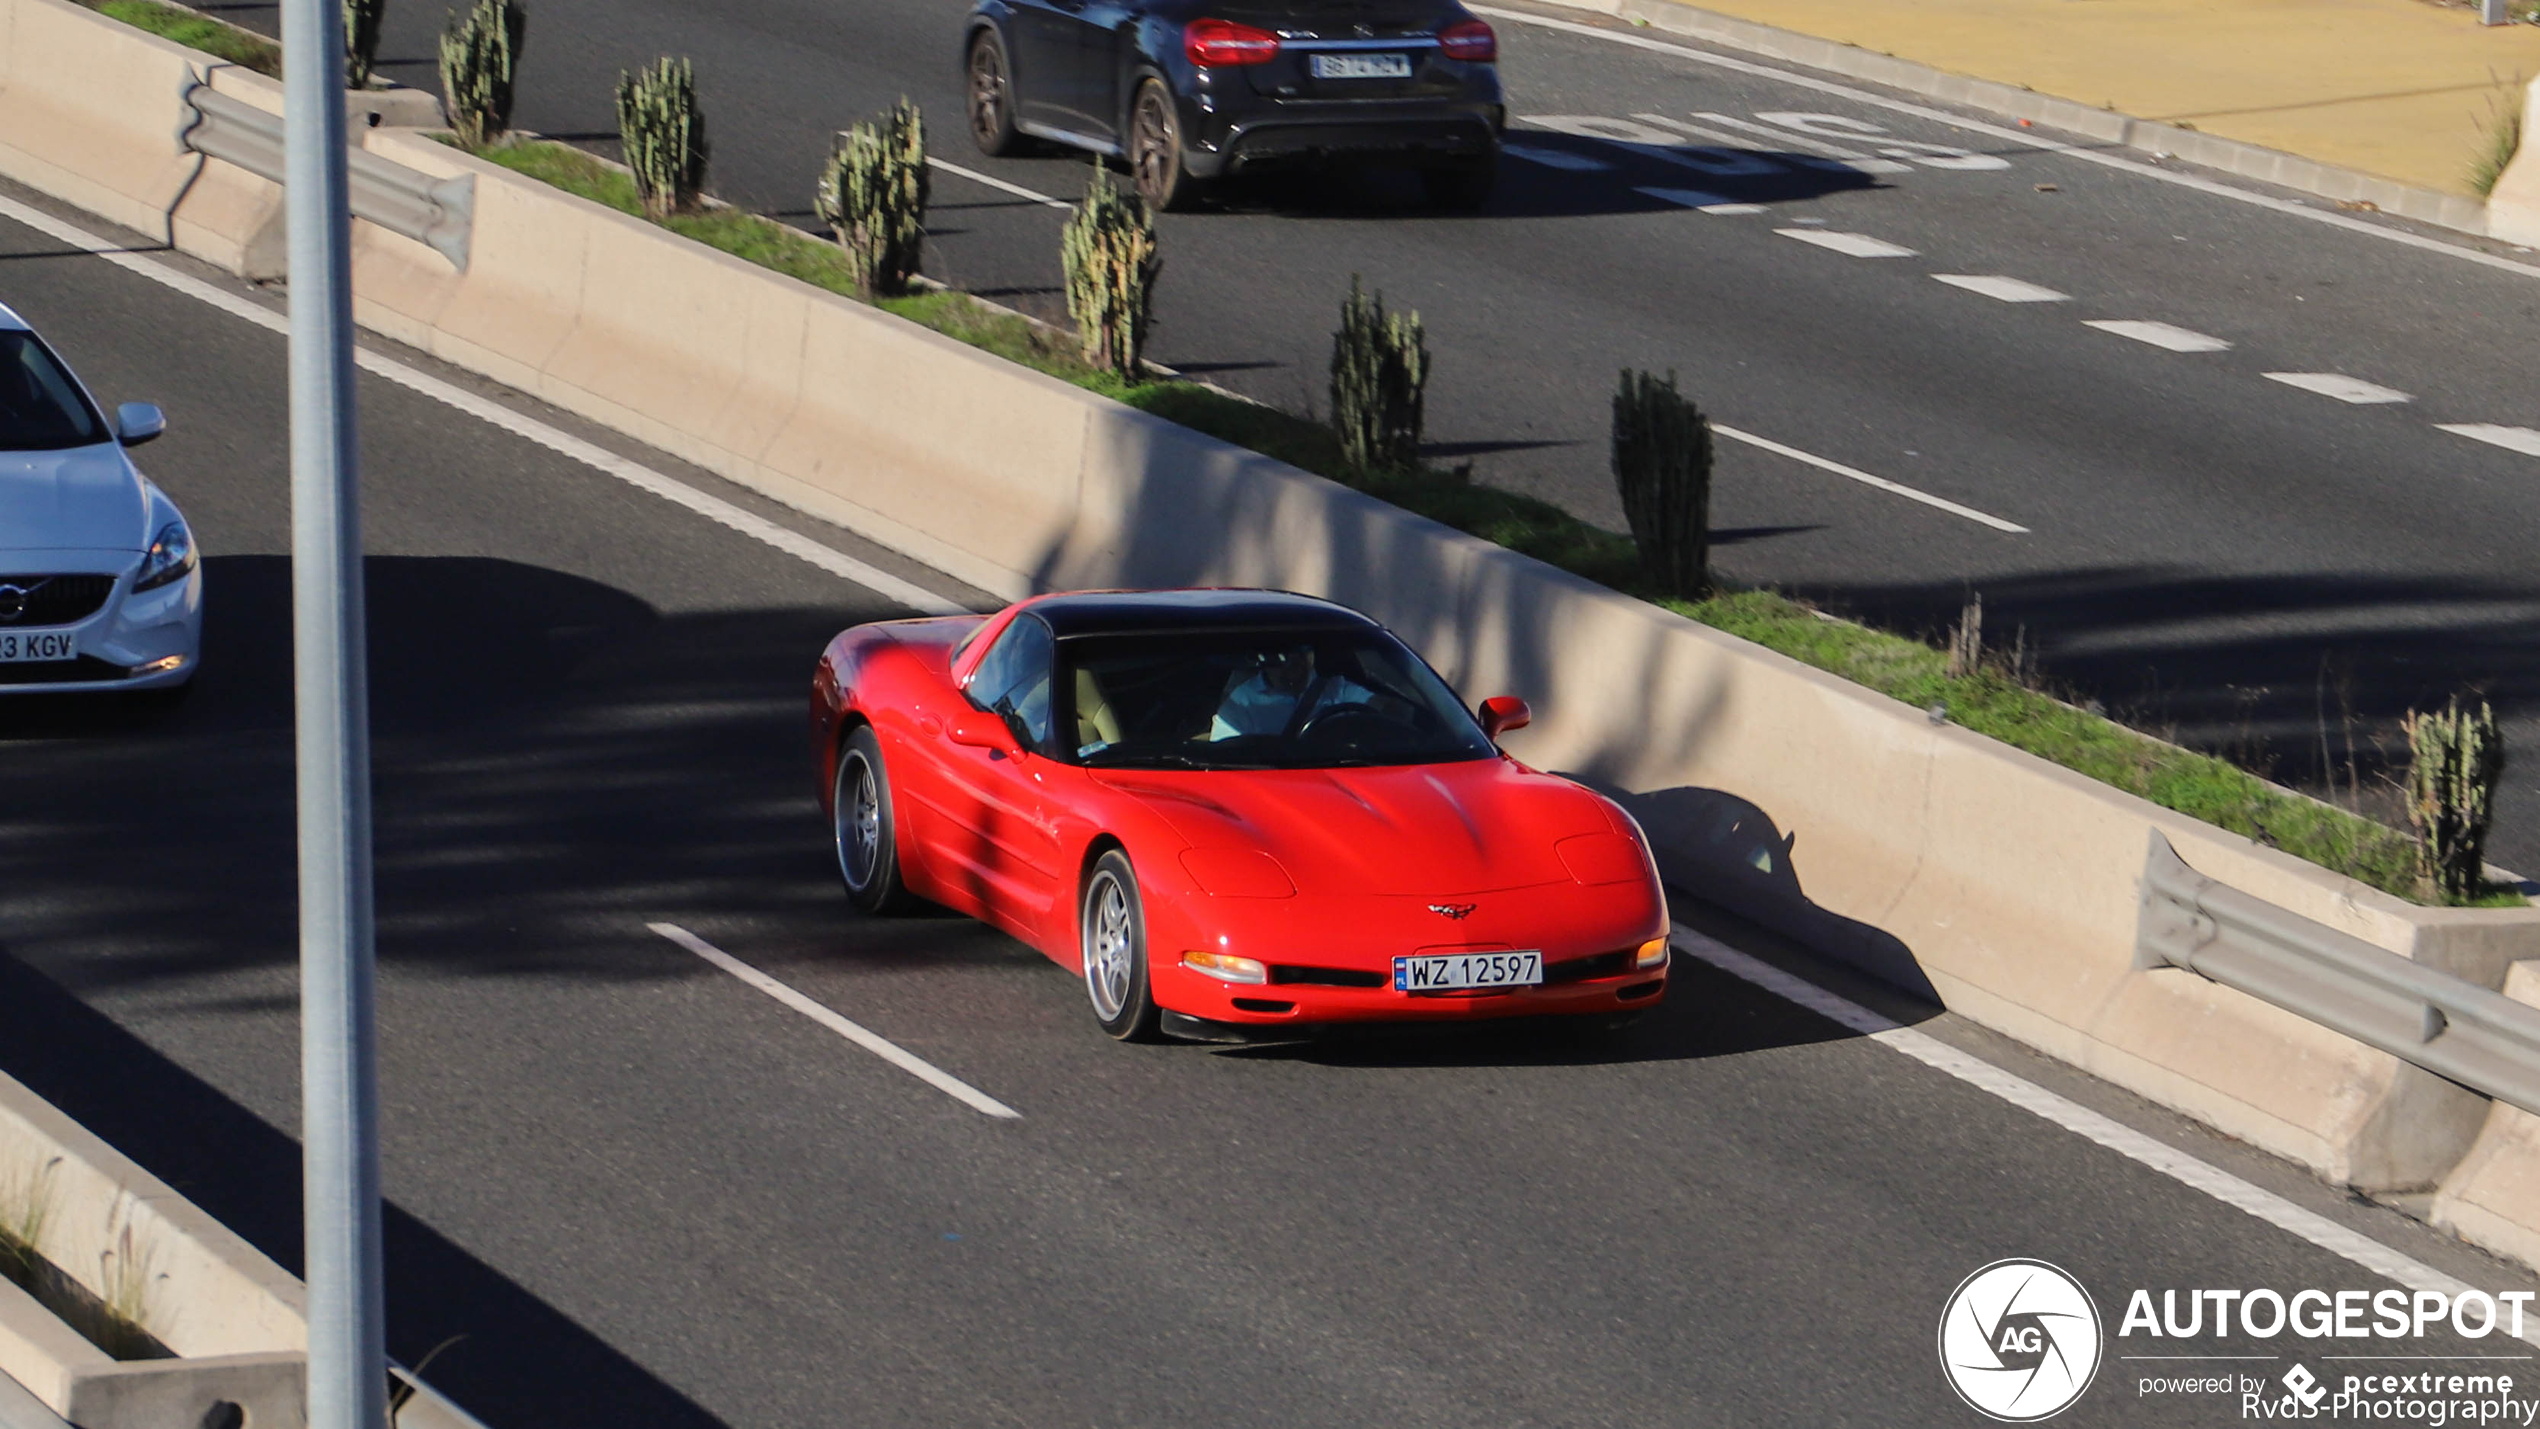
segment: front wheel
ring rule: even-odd
[[[1152,1041],[1156,1036],[1161,1014],[1151,995],[1142,908],[1133,867],[1125,854],[1114,848],[1101,856],[1086,883],[1080,913],[1080,944],[1087,990],[1097,1021],[1107,1034],[1120,1041]]]
[[[833,791],[833,828],[838,865],[851,902],[868,913],[886,914],[903,910],[917,901],[903,883],[897,853],[893,798],[878,738],[870,726],[858,726],[840,749]]]
[[[967,107],[969,126],[975,145],[985,156],[998,157],[1015,154],[1023,145],[1015,124],[1015,101],[1003,44],[994,30],[982,29],[972,38],[967,61]]]
[[[1136,189],[1151,209],[1162,212],[1189,208],[1198,198],[1202,183],[1190,174],[1185,165],[1177,110],[1171,95],[1162,82],[1150,77],[1138,87],[1132,105],[1128,157]]]

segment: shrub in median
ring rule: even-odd
[[[815,210],[846,252],[859,292],[866,296],[903,294],[920,268],[928,183],[922,116],[904,96],[885,119],[858,123],[839,133],[815,191]]]
[[[694,209],[703,191],[708,153],[704,122],[696,102],[693,67],[686,58],[661,57],[650,67],[621,75],[615,94],[621,144],[646,212],[658,216]]]
[[[2472,714],[2455,696],[2441,713],[2410,712],[2403,723],[2411,755],[2408,782],[2408,810],[2416,831],[2423,874],[2444,903],[2464,903],[2478,898],[2486,889],[2484,849],[2492,818],[2494,796],[2505,761],[2498,723],[2485,701]]]
[[[366,88],[372,76],[384,10],[384,0],[343,0],[343,13],[347,87],[356,90]]]
[[[1151,310],[1152,289],[1162,266],[1153,221],[1145,202],[1133,191],[1117,186],[1106,168],[1096,164],[1085,195],[1062,230],[1062,253],[1068,309],[1077,326],[1086,361],[1123,377],[1134,377],[1139,371]]]
[[[1345,460],[1364,470],[1408,470],[1416,464],[1423,423],[1424,387],[1430,365],[1418,312],[1387,313],[1381,294],[1367,294],[1354,274],[1350,294],[1343,304],[1341,326],[1335,334],[1330,372],[1331,418]]]
[[[1654,373],[1623,370],[1612,408],[1611,463],[1628,526],[1648,576],[1664,594],[1695,600],[1707,595],[1708,507],[1713,459],[1711,425],[1695,404],[1679,394],[1673,371],[1662,382]]]
[[[463,18],[453,13],[439,41],[439,68],[444,98],[454,130],[462,143],[474,150],[499,138],[509,129],[514,97],[514,78],[525,37],[526,9],[520,0],[478,0]]]

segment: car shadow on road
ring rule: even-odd
[[[1818,155],[1756,149],[1630,144],[1539,130],[1511,132],[1494,194],[1486,206],[1466,213],[1432,207],[1415,170],[1388,166],[1270,172],[1226,182],[1211,200],[1220,211],[1316,220],[1393,217],[1449,220],[1479,218],[1569,218],[1608,214],[1678,212],[1713,203],[1780,205],[1800,203],[1832,193],[1884,187],[1875,176]]]

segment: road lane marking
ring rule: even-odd
[[[1709,214],[1727,216],[1767,212],[1765,205],[1734,201],[1723,196],[1700,191],[1661,187],[1637,187],[1634,191],[1642,195]]]
[[[2432,1290],[2454,1297],[2473,1287],[2378,1241],[2347,1228],[2207,1162],[1808,981],[1680,925],[1673,930],[1672,943],[1680,951],[2067,1130],[2411,1290]],[[2540,1316],[2526,1317],[2523,1340],[2540,1345]]]
[[[1828,459],[1728,426],[1714,422],[1711,428],[1716,435],[1747,444],[1958,516],[2007,533],[2028,534],[2028,528],[1989,514]]]
[[[1780,147],[1782,151],[1799,150],[1826,160],[1828,166],[1875,174],[1903,174],[1912,172],[1912,165],[1891,159],[1876,158],[1858,151],[1785,129],[1765,126],[1716,112],[1701,111],[1694,114],[1695,118],[1732,129],[1744,136],[1760,137]],[[1672,125],[1676,122],[1656,115],[1635,115],[1643,120]],[[1752,143],[1752,138],[1741,138],[1740,142]]]
[[[1600,172],[1610,170],[1614,165],[1595,158],[1562,150],[1519,144],[1502,144],[1502,154],[1555,169],[1572,172]]]
[[[2540,431],[2531,428],[2484,424],[2437,424],[2437,429],[2533,456],[2540,456]]]
[[[355,359],[360,368],[689,510],[834,575],[852,581],[901,606],[931,614],[971,614],[967,607],[687,484],[388,357],[357,345]],[[144,259],[115,243],[0,195],[0,216],[86,251],[107,262],[267,330],[288,336],[286,317],[154,261]]]
[[[987,1116],[1018,1120],[1022,1114],[928,1062],[674,924],[652,922],[647,928],[760,992]]]
[[[2268,372],[2261,374],[2270,380],[2352,404],[2381,404],[2409,402],[2413,400],[2409,394],[2340,374],[2326,373]]]
[[[1467,6],[1481,15],[1659,53],[1847,99],[1857,103],[2147,178],[2540,280],[2540,265],[2522,262],[2226,184],[2194,174],[2175,171],[1920,104],[1893,99],[1855,87],[1695,48],[1689,43],[1673,43],[1483,4]]]
[[[1774,229],[1777,234],[1854,257],[1874,259],[1896,258],[1917,256],[1915,251],[1868,235],[1852,232],[1799,227]]]
[[[2085,326],[2173,351],[2185,353],[2223,351],[2232,348],[2231,342],[2161,322],[2129,320],[2090,320],[2083,322]]]
[[[1071,210],[1075,206],[1071,203],[984,173],[929,156],[926,161],[928,165],[968,180],[1045,206],[1062,210]]]
[[[1936,281],[2009,303],[2069,302],[2069,295],[2004,275],[1976,275],[1932,274]]]

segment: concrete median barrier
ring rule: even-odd
[[[2516,154],[2490,191],[2488,201],[2488,234],[2508,242],[2528,246],[2540,246],[2540,79],[2535,79],[2526,87],[2521,128],[2522,141]]]
[[[377,129],[364,136],[370,149],[428,173],[477,175],[475,227],[465,273],[418,243],[356,224],[356,304],[362,323],[904,551],[973,586],[1006,596],[1070,585],[1260,584],[1328,594],[1386,620],[1468,692],[1523,694],[1540,714],[1510,745],[1522,758],[1603,784],[1629,799],[1682,884],[2096,1073],[2342,1181],[2379,1190],[2432,1186],[2461,1159],[2488,1113],[2485,1099],[2192,973],[2136,967],[2133,946],[2141,853],[2157,828],[2199,872],[2382,947],[2496,987],[2513,958],[2540,953],[2540,912],[2417,908],[2252,842],[2160,809],[1831,676],[1256,455],[1155,419],[831,294],[776,276],[413,134]]]
[[[2437,1194],[2429,1215],[2435,1225],[2485,1248],[2540,1267],[2540,1116],[2500,1101],[2489,1111],[2476,1144]],[[2501,988],[2506,995],[2528,1005],[2540,1006],[2540,960],[2515,963]]]

